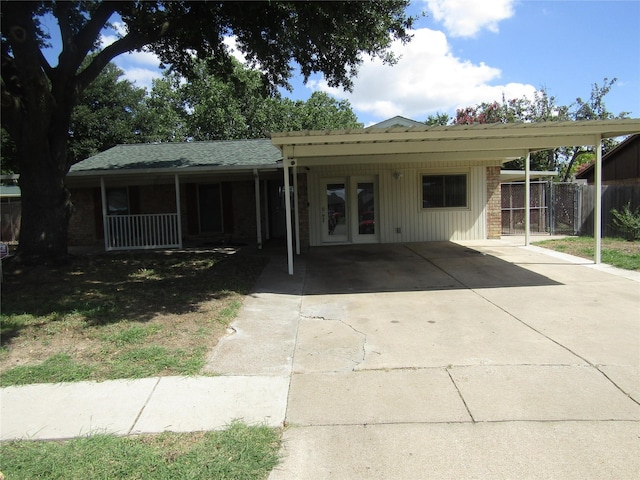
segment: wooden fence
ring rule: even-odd
[[[621,232],[616,231],[612,224],[614,218],[611,212],[614,208],[620,211],[628,202],[632,210],[640,206],[640,185],[628,186],[610,185],[602,186],[602,237],[621,236]],[[594,220],[595,186],[589,185],[587,186],[582,186],[579,191],[580,196],[581,214],[578,235],[594,236]]]

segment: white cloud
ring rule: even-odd
[[[495,82],[501,77],[501,71],[484,63],[477,64],[453,56],[444,33],[425,28],[413,31],[413,40],[405,45],[395,41],[392,50],[401,58],[395,66],[384,65],[381,60],[367,58],[354,81],[354,92],[345,92],[339,89],[329,87],[324,80],[310,80],[308,88],[325,91],[338,98],[348,99],[354,110],[382,119],[401,115],[424,121],[429,114],[437,112],[455,113],[455,109],[475,105],[482,102],[501,101],[503,94],[507,99],[533,95],[535,89],[532,85],[516,83],[500,84]]]
[[[113,61],[118,67],[124,71],[124,78],[135,84],[138,88],[145,88],[150,91],[152,87],[152,79],[161,78],[162,74],[159,68],[161,62],[158,56],[151,52],[147,51],[133,51],[116,56]],[[113,23],[115,32],[111,35],[101,34],[100,43],[101,48],[105,48],[115,42],[121,36],[126,34],[126,25],[118,22]]]
[[[516,0],[425,0],[428,8],[435,20],[442,23],[452,37],[473,37],[481,30],[485,28],[497,34],[499,22],[513,16],[514,12],[513,5]]]
[[[232,56],[236,58],[241,64],[246,64],[247,62],[245,55],[238,49],[236,40],[236,36],[227,36],[229,37],[224,37],[223,42]]]

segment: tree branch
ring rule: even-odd
[[[80,92],[84,90],[100,73],[111,60],[120,54],[137,49],[142,48],[147,42],[136,35],[132,34],[127,35],[108,46],[103,49],[99,54],[95,56],[91,63],[77,77],[76,84]]]

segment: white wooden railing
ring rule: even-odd
[[[106,217],[106,233],[105,246],[106,250],[122,250],[164,248],[182,248],[181,235],[178,213],[173,213],[161,214],[117,215],[110,215]]]

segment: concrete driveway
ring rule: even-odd
[[[234,326],[236,334],[223,341],[210,360],[210,369],[222,374],[290,376],[282,464],[273,471],[269,479],[450,479],[483,478],[633,479],[640,478],[640,275],[618,276],[583,262],[550,255],[535,247],[521,247],[502,240],[462,244],[448,242],[315,248],[307,255],[296,258],[296,276],[287,276],[284,262],[271,265]]]

